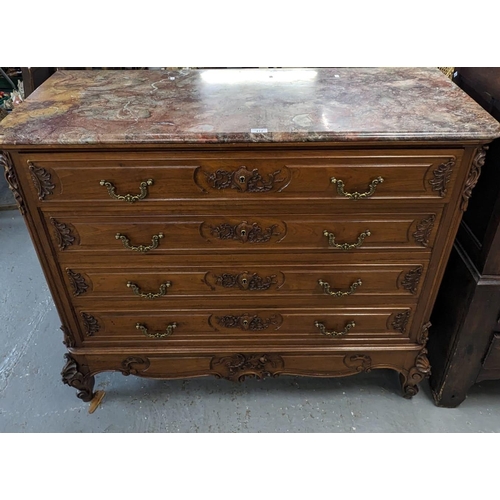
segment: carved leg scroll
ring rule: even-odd
[[[415,361],[415,365],[410,369],[407,376],[401,375],[401,380],[403,393],[403,397],[410,399],[417,394],[419,389],[417,385],[425,378],[430,376],[431,371],[429,361],[427,357],[427,351],[424,347],[418,354]]]
[[[77,397],[85,402],[89,402],[94,398],[95,394],[93,391],[95,380],[95,378],[86,374],[81,373],[78,365],[74,358],[70,354],[66,353],[64,356],[67,361],[61,373],[63,383],[75,388],[78,390]]]

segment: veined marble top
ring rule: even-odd
[[[221,143],[407,140],[491,140],[500,136],[500,124],[436,68],[304,68],[300,69],[280,69],[128,70],[58,71],[52,76],[0,123],[0,145],[103,144],[136,143]]]

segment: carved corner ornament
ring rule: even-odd
[[[430,376],[431,372],[431,367],[427,355],[428,352],[424,347],[417,355],[414,366],[409,370],[408,374],[404,379],[402,388],[404,397],[409,399],[418,393],[418,384],[425,378]]]
[[[60,250],[64,250],[75,243],[76,238],[71,228],[67,225],[63,223],[58,222],[55,218],[50,218],[51,223],[55,229],[55,233],[58,244]]]
[[[417,223],[416,231],[413,234],[415,241],[424,247],[428,247],[431,233],[435,222],[436,216],[437,215],[433,214],[428,217],[422,220]]]
[[[83,294],[88,290],[89,286],[86,282],[83,276],[79,273],[77,273],[70,269],[66,270],[70,282],[73,289],[73,296],[79,296]]]
[[[446,162],[442,164],[436,169],[433,172],[433,178],[428,182],[432,187],[432,191],[437,191],[441,197],[445,197],[447,193],[447,189],[446,187],[449,182],[451,178],[452,171],[455,164],[455,158],[451,158]]]
[[[25,204],[20,192],[19,183],[14,169],[12,160],[11,155],[7,152],[0,152],[0,167],[3,167],[4,171],[5,178],[13,194],[17,204],[18,208],[22,215],[25,215],[26,211]]]
[[[88,336],[92,336],[100,330],[100,326],[96,318],[89,314],[84,312],[81,313],[81,314],[83,321],[84,326],[86,335]]]
[[[75,341],[74,337],[66,326],[62,325],[60,328],[63,333],[64,337],[63,343],[67,348],[71,348],[75,347]]]
[[[417,337],[417,342],[424,347],[426,346],[428,339],[428,331],[431,326],[432,326],[431,322],[426,322],[423,326],[418,338]]]
[[[401,281],[401,285],[404,289],[409,291],[412,294],[416,294],[418,287],[423,271],[423,267],[419,265],[419,267],[412,269],[405,274],[403,280]]]
[[[89,402],[93,399],[94,395],[93,389],[95,381],[94,377],[87,374],[85,376],[81,371],[75,359],[69,354],[67,352],[64,356],[67,361],[61,372],[62,379],[63,383],[72,387],[78,390],[77,397],[85,402]]]
[[[34,184],[38,194],[39,200],[43,201],[47,195],[52,195],[56,186],[52,182],[51,174],[45,168],[39,167],[32,163],[33,162],[28,161],[29,170]]]
[[[471,166],[462,196],[461,209],[463,212],[467,209],[469,200],[472,194],[473,189],[477,183],[481,172],[481,169],[484,165],[487,152],[490,146],[486,145],[479,148],[477,150]]]
[[[231,381],[237,381],[242,382],[247,377],[255,377],[259,379],[266,377],[277,377],[284,368],[284,361],[282,357],[276,354],[270,354],[237,354],[221,357],[215,356],[211,359],[210,368],[214,376],[227,379]]]

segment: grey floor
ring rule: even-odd
[[[350,432],[500,432],[500,382],[485,382],[472,388],[466,401],[456,409],[437,408],[432,401],[428,385],[424,383],[419,394],[409,401],[400,397],[398,376],[394,371],[382,370],[341,379],[314,379],[295,377],[285,377],[260,381],[250,379],[240,384],[210,378],[179,381],[157,381],[123,376],[117,373],[106,373],[96,376],[96,389],[106,390],[106,395],[100,407],[92,414],[88,414],[88,405],[77,399],[75,390],[63,385],[60,379],[64,351],[59,320],[23,220],[17,211],[0,211],[0,432]]]

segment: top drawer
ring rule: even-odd
[[[340,204],[369,203],[373,200],[400,199],[419,199],[448,201],[463,153],[460,149],[422,150],[308,151],[191,152],[171,152],[73,153],[21,154],[22,174],[26,176],[34,197],[42,203],[67,202],[86,202],[105,205],[115,204],[122,207],[178,200],[207,201],[217,199],[230,199],[237,202],[268,200],[329,200]]]

